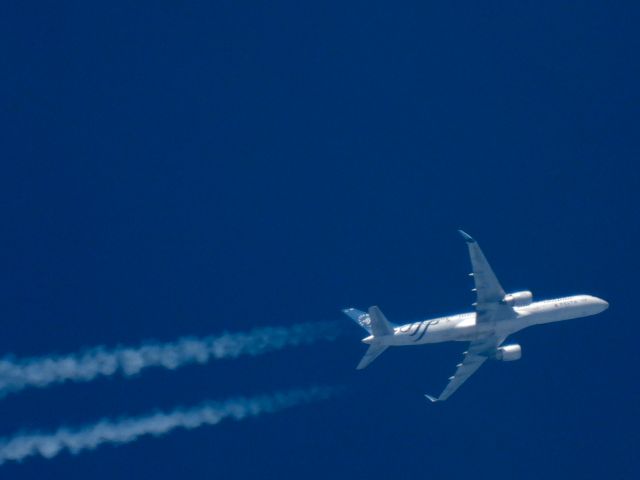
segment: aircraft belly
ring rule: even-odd
[[[445,330],[437,331],[433,330],[428,332],[423,338],[414,343],[416,344],[439,343],[453,340],[451,331]]]
[[[397,328],[392,336],[379,340],[384,344],[397,346],[418,345],[451,341],[466,341],[470,342],[500,334],[508,335],[529,325],[523,319],[513,319],[476,323],[476,315],[465,314],[458,317],[447,317],[404,325]]]
[[[578,308],[557,308],[553,309],[548,309],[532,313],[528,317],[530,324],[541,324],[550,323],[579,318],[585,316],[585,312],[583,312]]]
[[[429,330],[419,341],[409,342],[417,345],[431,343],[438,343],[452,341],[470,341],[476,338],[478,334],[475,326],[471,326],[462,328],[458,327],[434,328]]]

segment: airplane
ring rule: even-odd
[[[476,311],[400,325],[391,324],[377,306],[372,306],[365,312],[352,308],[341,310],[369,333],[362,341],[370,346],[356,368],[363,369],[370,364],[390,346],[418,345],[451,341],[464,341],[469,343],[462,362],[457,364],[455,373],[439,396],[425,395],[432,402],[444,401],[448,398],[489,359],[504,361],[514,361],[520,359],[522,354],[521,345],[504,343],[508,336],[530,326],[561,321],[595,315],[607,309],[609,305],[605,300],[589,295],[577,295],[533,302],[533,295],[529,290],[506,294],[478,244],[472,237],[463,231],[459,230],[468,247],[472,268],[470,275],[474,279],[476,300],[473,304]]]

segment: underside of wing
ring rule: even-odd
[[[460,233],[467,244],[473,271],[471,274],[474,280],[476,296],[476,301],[474,304],[477,314],[477,322],[482,323],[507,318],[515,314],[512,308],[502,303],[505,296],[505,292],[478,244],[470,235],[460,230]]]
[[[490,337],[483,340],[471,342],[467,350],[464,354],[464,358],[462,362],[458,364],[455,374],[449,378],[449,383],[438,397],[434,397],[429,395],[424,395],[433,402],[445,400],[451,396],[470,376],[474,374],[493,353],[498,346],[503,342],[505,338]]]

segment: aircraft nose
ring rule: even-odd
[[[609,303],[606,301],[602,299],[596,297],[597,303],[600,307],[602,312],[603,311],[609,308]]]

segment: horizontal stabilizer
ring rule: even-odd
[[[371,326],[371,332],[375,337],[379,337],[389,335],[393,335],[393,327],[382,312],[377,306],[373,306],[369,308],[369,315]]]
[[[356,368],[356,369],[360,370],[365,368],[371,363],[388,348],[389,345],[371,344],[368,349]]]

